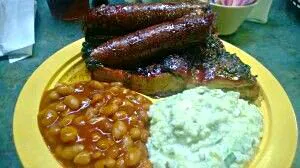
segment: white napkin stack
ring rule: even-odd
[[[32,55],[32,47],[35,42],[34,37],[34,26],[35,4],[35,0],[0,0],[0,57],[7,55],[10,63],[20,60]]]

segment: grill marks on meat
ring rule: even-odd
[[[214,21],[214,14],[208,13],[203,15],[191,14],[178,19],[172,22],[166,22],[143,29],[127,35],[112,39],[94,49],[91,53],[91,57],[102,62],[103,65],[117,68],[122,68],[130,66],[134,66],[142,61],[146,61],[158,55],[158,53],[164,50],[170,50],[184,47],[194,43],[204,42],[206,38],[211,32],[211,28]]]
[[[208,5],[205,3],[157,3],[151,4],[144,4],[122,5],[104,5],[90,10],[84,20],[84,28],[85,32],[88,37],[98,35],[112,35],[122,35],[141,29],[157,24],[168,21],[172,21],[185,15],[190,13],[196,9],[201,10],[205,13],[208,9]]]

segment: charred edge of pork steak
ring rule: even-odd
[[[86,66],[88,69],[88,70],[92,71],[98,68],[103,67],[103,64],[98,60],[96,60],[92,57],[90,55],[93,50],[96,46],[94,46],[87,42],[83,42],[81,52],[82,52],[82,56],[85,62]]]
[[[208,73],[206,77],[208,80],[212,77],[218,77],[227,78],[233,80],[247,80],[250,82],[256,82],[256,77],[251,74],[251,67],[248,65],[242,62],[239,57],[238,58],[236,54],[231,54],[225,50],[225,49],[222,43],[219,38],[215,35],[211,35],[207,38],[206,43],[206,47],[202,49],[201,48],[201,53],[203,60],[202,59],[203,63],[202,62],[203,67],[207,72]]]
[[[243,63],[236,55],[237,54],[231,54],[225,51],[218,55],[214,58],[204,58],[203,67],[208,73],[206,75],[206,80],[208,80],[212,77],[220,77],[229,79],[234,80],[247,80],[251,82],[255,82],[255,77],[251,74],[250,67],[249,65]]]

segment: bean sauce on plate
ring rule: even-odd
[[[81,82],[71,85],[59,84],[53,89],[45,92],[41,104],[38,120],[40,130],[49,149],[64,167],[69,167],[92,168],[129,167],[146,168],[151,166],[145,144],[149,135],[149,126],[147,113],[152,102],[135,92],[123,87],[121,83],[107,83],[95,81],[88,82]]]

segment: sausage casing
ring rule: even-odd
[[[86,34],[91,35],[95,34],[114,35],[121,35],[154,25],[160,23],[167,21],[171,21],[190,13],[196,9],[200,9],[204,11],[208,10],[208,5],[205,3],[154,3],[152,4],[142,4],[120,5],[104,5],[90,10],[84,20],[84,30]]]
[[[204,42],[206,37],[210,34],[213,28],[214,17],[214,13],[196,14],[193,13],[170,22],[165,22],[122,36],[112,39],[106,42],[94,49],[91,53],[91,57],[96,60],[100,61],[103,65],[116,68],[118,67],[127,68],[131,66],[139,64],[144,61],[151,59],[156,56],[159,51],[165,50],[176,49],[184,47],[194,43]]]

